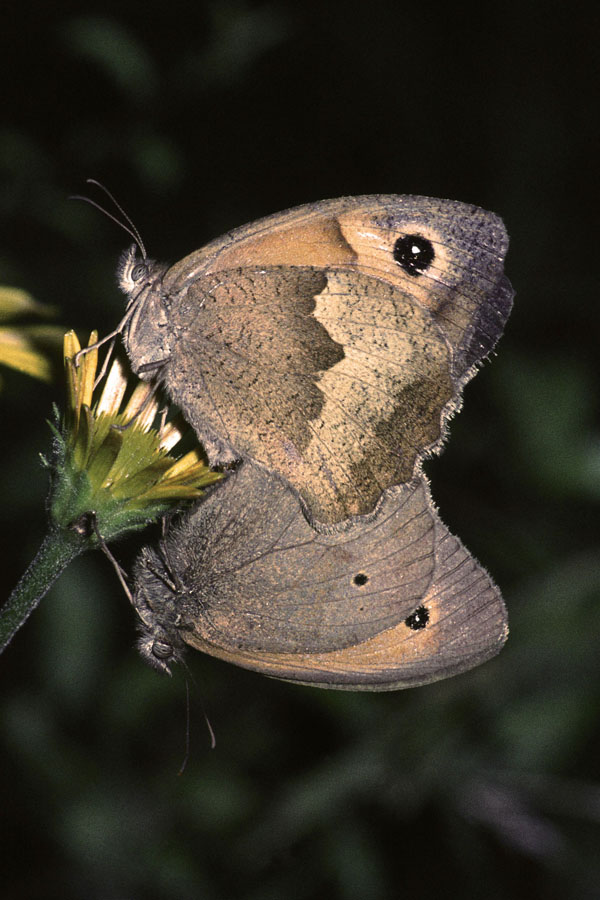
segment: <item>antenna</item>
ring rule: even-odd
[[[147,260],[147,255],[145,247],[140,234],[137,228],[130,217],[108,189],[101,183],[94,179],[88,178],[85,183],[94,185],[104,192],[113,204],[123,218],[124,222],[118,218],[112,213],[92,199],[83,195],[71,195],[69,199],[83,201],[93,206],[124,230],[131,236],[139,249],[143,259]]]

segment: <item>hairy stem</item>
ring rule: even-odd
[[[35,557],[12,592],[8,600],[0,611],[0,653],[3,651],[56,580],[71,561],[91,545],[89,538],[71,530],[55,528],[48,533]]]

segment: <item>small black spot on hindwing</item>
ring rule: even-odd
[[[412,630],[420,630],[426,627],[429,621],[429,612],[427,608],[423,606],[420,606],[410,615],[405,619],[405,625]]]

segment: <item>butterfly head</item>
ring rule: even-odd
[[[171,665],[178,662],[181,658],[181,654],[177,652],[171,641],[164,630],[160,629],[163,633],[158,633],[158,629],[152,630],[142,627],[140,636],[137,642],[137,647],[143,659],[150,665],[157,670],[166,674],[171,675]]]
[[[133,244],[121,255],[117,271],[117,278],[120,289],[130,298],[135,298],[151,281],[157,267],[155,262],[142,255],[137,245]]]
[[[169,355],[165,342],[164,327],[167,323],[166,312],[162,302],[162,279],[168,267],[147,258],[138,245],[132,244],[121,256],[117,271],[118,285],[128,298],[126,314],[119,327],[134,371],[142,380],[150,380],[155,377]]]

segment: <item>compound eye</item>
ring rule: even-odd
[[[131,277],[134,282],[139,280],[147,274],[147,266],[143,263],[139,263],[134,266],[131,273]]]
[[[157,659],[162,660],[170,659],[173,655],[173,648],[171,644],[163,641],[155,641],[152,646],[152,653]]]

